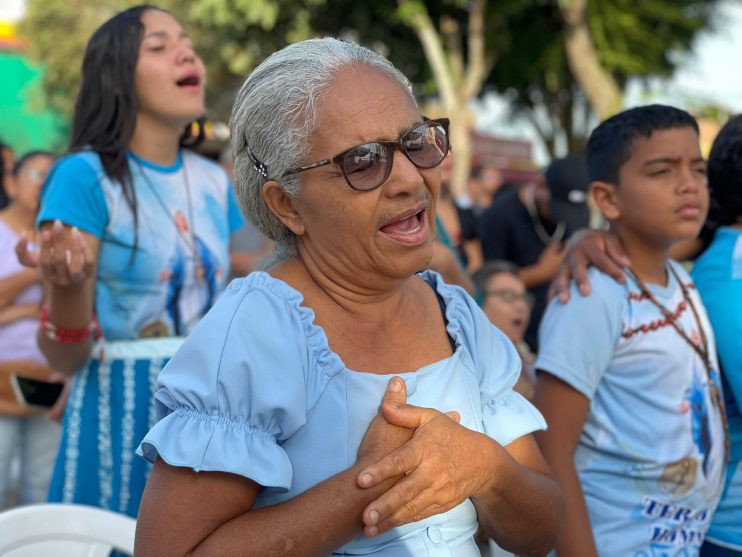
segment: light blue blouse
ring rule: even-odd
[[[350,370],[330,348],[324,331],[314,323],[314,312],[303,305],[302,295],[284,282],[260,271],[233,282],[160,374],[156,399],[160,419],[140,445],[139,453],[152,462],[157,454],[171,465],[189,467],[199,471],[224,471],[248,477],[262,486],[255,508],[282,503],[353,465],[360,442],[377,409],[390,376]],[[406,381],[409,403],[445,411],[458,410],[463,426],[485,433],[503,445],[546,425],[538,410],[511,389],[519,375],[521,361],[513,345],[487,319],[473,300],[460,288],[444,284],[439,275],[428,271],[419,275],[437,291],[445,305],[448,331],[457,346],[454,355],[413,372],[397,374]],[[360,535],[336,551],[335,555],[382,555],[390,557],[425,555],[479,556],[473,537],[477,528],[476,511],[469,500],[446,513],[392,530],[373,539]]]

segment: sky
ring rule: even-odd
[[[685,108],[707,104],[723,105],[733,113],[742,112],[742,67],[735,67],[735,62],[742,63],[742,0],[725,0],[720,7],[716,20],[717,24],[713,31],[703,33],[698,37],[692,53],[683,60],[673,78],[669,81],[653,80],[648,91],[637,83],[630,85],[626,98],[626,105],[633,106],[650,102],[661,102]],[[489,97],[475,104],[474,108],[479,130],[510,138],[534,140],[535,135],[530,126],[521,121],[510,122],[506,103],[495,97]],[[25,0],[0,0],[0,20],[17,20],[22,14]],[[539,164],[545,160],[545,152],[536,144],[535,157]]]
[[[694,54],[686,60],[669,85],[668,91],[673,94],[703,100],[715,101],[725,105],[735,113],[742,112],[742,67],[735,67],[735,63],[742,64],[742,2],[730,0],[723,5],[717,21],[717,29],[711,33],[704,33],[698,40],[694,48]]]

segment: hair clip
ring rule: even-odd
[[[253,167],[259,174],[265,178],[268,178],[268,169],[265,164],[260,161],[252,152],[249,146],[246,143],[245,147],[248,155],[253,163]]]

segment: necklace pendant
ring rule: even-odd
[[[203,264],[199,262],[200,263],[196,263],[195,269],[195,273],[194,273],[196,278],[199,283],[203,283],[205,278],[205,270]]]

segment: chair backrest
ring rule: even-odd
[[[73,504],[42,504],[19,507],[0,513],[0,557],[27,557],[43,555],[53,555],[57,557],[108,557],[112,550],[133,554],[136,521],[128,516],[93,507]]]

